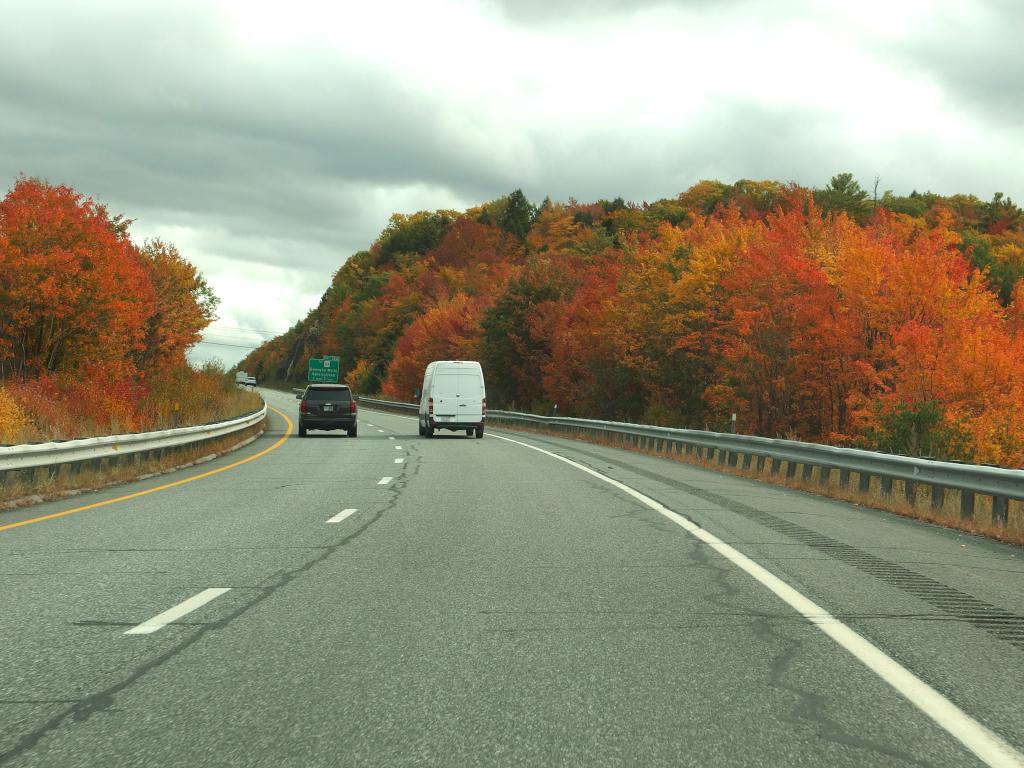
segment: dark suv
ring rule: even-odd
[[[301,400],[298,428],[298,436],[304,437],[308,429],[332,430],[346,429],[349,437],[357,437],[357,405],[348,386],[341,384],[309,384],[303,393],[297,394],[296,398]]]

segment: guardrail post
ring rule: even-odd
[[[862,493],[867,493],[870,491],[871,475],[865,472],[859,472],[858,487],[858,491]]]
[[[931,491],[931,508],[934,510],[938,510],[943,507],[945,499],[945,487],[940,485],[933,485]]]
[[[961,519],[969,519],[973,518],[974,512],[974,499],[975,495],[972,491],[961,489],[960,492],[961,496],[960,515]]]
[[[802,470],[802,479],[805,481],[810,481],[812,477],[813,473],[814,465],[808,463],[804,463]]]
[[[797,462],[787,461],[787,465],[786,476],[789,479],[795,478],[796,474],[797,466]]]
[[[880,478],[881,482],[881,489],[884,496],[889,497],[892,495],[893,478],[887,476],[883,476]]]
[[[819,466],[819,484],[823,486],[829,485],[831,476],[831,472],[832,468],[828,466]]]
[[[758,455],[756,463],[756,470],[759,474],[763,472],[766,459],[765,455]]]
[[[846,469],[841,469],[839,475],[839,482],[841,488],[846,489],[849,487],[850,475],[850,470]]]
[[[1006,525],[1008,522],[1009,498],[1004,496],[992,496],[992,522],[999,524]]]
[[[904,495],[907,502],[913,504],[916,502],[916,482],[907,479],[904,483]]]
[[[752,460],[752,454],[748,453],[743,453],[743,459],[742,468],[745,470],[749,470],[751,466]]]

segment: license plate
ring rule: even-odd
[[[334,408],[333,404],[327,404],[322,407],[324,412],[332,411],[335,409]]]

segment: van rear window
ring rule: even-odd
[[[476,373],[462,372],[445,372],[438,375],[435,389],[439,394],[453,396],[455,395],[481,397],[481,386],[479,377]]]
[[[310,388],[306,390],[306,401],[346,401],[351,399],[350,389],[318,389]]]

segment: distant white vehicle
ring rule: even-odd
[[[256,377],[252,376],[248,376],[245,381],[246,385],[251,386],[256,386],[257,382]]]
[[[248,377],[246,371],[237,371],[235,377],[236,384],[246,384]]]
[[[421,436],[432,437],[436,429],[444,429],[452,431],[465,430],[468,436],[483,437],[486,414],[486,396],[484,379],[480,363],[475,361],[434,361],[427,366],[424,377],[419,406],[419,432]]]

